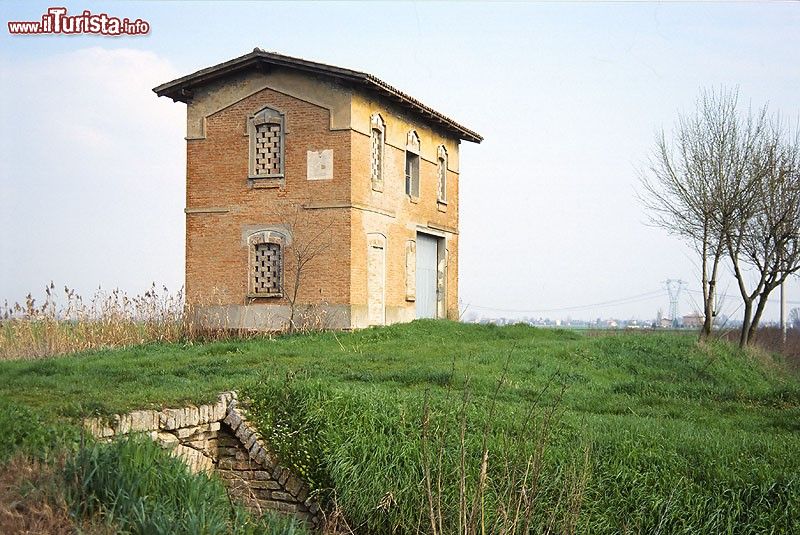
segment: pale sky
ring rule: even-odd
[[[644,163],[658,129],[671,127],[680,111],[691,111],[701,87],[739,86],[743,104],[764,105],[791,118],[800,117],[800,3],[779,2],[727,3],[274,3],[98,3],[90,2],[1,3],[0,81],[0,299],[19,300],[52,281],[89,293],[98,286],[141,292],[153,281],[177,290],[184,282],[185,105],[152,94],[155,85],[252,51],[254,47],[372,73],[485,136],[483,144],[461,144],[460,299],[469,311],[487,316],[612,317],[649,319],[670,304],[662,283],[667,278],[688,280],[688,290],[701,291],[693,250],[661,229],[651,228],[636,197],[637,171]],[[152,27],[149,36],[11,36],[5,23],[10,20],[38,20],[50,5],[65,5],[71,15],[85,10],[147,21]],[[721,312],[735,316],[739,302],[737,288],[728,274],[720,287],[731,297]],[[800,306],[800,282],[796,277],[786,288],[790,307]],[[685,291],[679,312],[690,313],[702,299]],[[777,291],[766,319],[778,318]]]

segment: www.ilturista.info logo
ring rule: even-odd
[[[9,34],[97,34],[109,36],[132,35],[144,35],[149,33],[150,29],[149,23],[140,19],[132,20],[125,18],[112,17],[105,13],[95,14],[86,9],[79,15],[69,16],[65,7],[52,7],[41,17],[41,21],[8,21]]]

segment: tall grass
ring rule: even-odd
[[[71,289],[65,286],[60,298],[53,283],[45,287],[44,302],[38,303],[30,293],[23,303],[4,303],[0,310],[0,359],[46,356],[97,349],[127,346],[152,342],[172,342],[185,338],[188,327],[184,320],[184,298],[182,290],[171,294],[166,287],[159,289],[154,285],[141,295],[131,297],[118,289],[108,292],[98,289],[89,299],[85,299]]]
[[[769,353],[776,354],[781,354],[785,359],[789,366],[793,368],[795,372],[800,372],[800,328],[795,327],[787,329],[785,339],[780,327],[761,327],[756,331],[753,342],[753,345]],[[726,339],[734,342],[738,340],[738,332],[726,333]]]
[[[421,531],[435,535],[454,533],[469,535],[500,533],[509,535],[554,532],[566,534],[575,533],[588,476],[589,449],[585,447],[583,462],[574,458],[570,471],[553,484],[546,463],[550,461],[552,428],[559,425],[558,409],[566,384],[554,385],[556,378],[543,389],[559,389],[556,400],[548,406],[540,406],[542,392],[527,403],[519,417],[499,432],[494,429],[498,398],[506,378],[505,370],[478,427],[471,421],[470,393],[468,388],[464,389],[460,405],[453,404],[450,395],[446,397],[445,412],[437,415],[427,394],[422,412],[420,452],[428,525]]]
[[[507,377],[500,378],[490,399],[473,399],[468,386],[459,394],[451,389],[388,395],[384,392],[333,391],[315,380],[264,381],[247,392],[254,420],[285,463],[309,481],[316,496],[334,510],[334,527],[351,532],[367,534],[409,533],[475,535],[489,533],[520,534],[554,532],[575,534],[583,495],[588,479],[588,450],[578,444],[574,453],[557,460],[551,455],[551,431],[559,425],[558,407],[565,386],[554,377],[544,388],[556,390],[556,402],[542,403],[543,395],[535,396],[511,420],[497,414],[510,408],[500,400]],[[457,379],[451,374],[446,384]]]
[[[106,524],[115,526],[120,532],[146,535],[251,535],[304,535],[307,531],[292,518],[273,515],[257,518],[230,501],[221,482],[201,474],[192,474],[184,464],[144,437],[135,437],[106,444],[93,444],[80,450],[66,462],[65,473],[68,502],[77,518],[102,518]]]

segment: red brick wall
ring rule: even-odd
[[[350,281],[350,218],[348,210],[296,210],[297,204],[318,203],[348,203],[350,199],[350,131],[331,131],[328,110],[275,91],[264,89],[208,117],[205,139],[187,141],[187,211],[212,208],[229,210],[224,213],[187,213],[186,284],[188,302],[204,304],[244,304],[253,302],[246,298],[248,287],[248,249],[243,237],[248,229],[294,224],[292,231],[294,244],[307,243],[324,229],[328,248],[311,262],[301,284],[300,302],[349,303]],[[285,113],[285,186],[278,188],[255,188],[248,186],[249,141],[246,126],[247,116],[267,106]],[[333,180],[311,181],[306,180],[306,151],[333,149]],[[285,251],[285,275],[290,278],[294,268],[291,245]],[[259,298],[256,303],[286,303],[285,299]]]

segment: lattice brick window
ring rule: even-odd
[[[372,134],[371,161],[372,181],[375,183],[380,182],[382,174],[381,172],[382,168],[382,162],[381,139],[382,135],[380,131],[373,129]]]
[[[438,147],[438,177],[437,200],[441,202],[446,202],[447,164],[447,152],[443,145]]]
[[[405,182],[405,190],[406,194],[414,198],[419,198],[419,177],[420,159],[419,155],[406,150]]]
[[[284,161],[285,150],[284,145],[285,134],[284,127],[284,115],[277,111],[269,108],[264,108],[249,119],[248,126],[250,141],[250,152],[249,177],[253,179],[268,178],[283,178],[285,168]]]
[[[281,125],[273,123],[267,123],[256,126],[255,153],[255,175],[262,176],[272,176],[281,174]]]
[[[281,246],[276,243],[259,243],[254,245],[253,266],[253,293],[257,295],[272,295],[281,293],[282,259],[282,255]]]
[[[418,135],[415,130],[411,130],[407,135],[407,150],[419,154],[420,150],[420,140]]]
[[[382,191],[383,187],[384,144],[385,126],[383,120],[379,114],[373,114],[371,118],[371,149],[370,153],[371,163],[371,179],[373,191]]]

